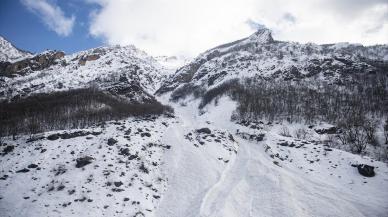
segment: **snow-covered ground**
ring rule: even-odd
[[[16,146],[10,152],[0,157],[0,210],[1,216],[129,216],[198,217],[289,216],[388,216],[388,166],[384,163],[325,146],[320,140],[320,135],[311,129],[305,139],[281,136],[282,123],[259,123],[254,127],[229,121],[236,104],[225,96],[219,100],[218,105],[210,104],[201,112],[197,111],[199,101],[188,99],[185,103],[173,104],[177,116],[173,118],[162,117],[141,119],[131,118],[125,120],[109,122],[104,126],[98,126],[87,129],[73,130],[68,132],[82,131],[84,135],[72,138],[55,138],[54,134],[63,135],[63,131],[47,132],[35,141],[28,142],[29,136],[22,136],[14,141],[10,138],[6,139],[7,146],[0,147],[3,151],[10,145]],[[371,178],[362,177],[352,164],[364,163],[375,166],[376,176]],[[92,157],[90,164],[77,168],[77,159],[87,156]],[[166,104],[168,96],[164,96],[159,99]],[[289,125],[290,130],[296,126]]]
[[[388,212],[388,169],[386,164],[339,150],[327,148],[318,141],[314,142],[314,136],[306,141],[279,135],[280,124],[267,125],[260,129],[253,129],[230,122],[229,118],[235,107],[234,103],[226,98],[222,98],[217,106],[212,105],[207,108],[208,112],[198,116],[197,103],[187,103],[186,107],[176,106],[175,111],[183,118],[184,125],[170,129],[170,133],[166,134],[168,141],[179,141],[177,145],[172,145],[172,150],[176,150],[173,155],[168,155],[167,171],[171,171],[166,193],[163,197],[157,212],[158,216],[194,216],[291,216],[385,216]],[[212,156],[208,155],[198,155],[191,146],[183,145],[182,135],[190,129],[205,125],[211,129],[218,129],[232,134],[237,144],[238,152],[225,167],[218,167],[211,163]],[[358,173],[357,168],[350,166],[359,163],[365,163],[375,166],[377,175],[372,178],[365,178]],[[238,136],[243,132],[253,135],[265,134],[263,141],[251,141]],[[288,141],[288,146],[278,145]],[[315,134],[315,139],[320,136]],[[236,135],[237,130],[241,133]]]

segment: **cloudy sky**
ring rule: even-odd
[[[265,0],[61,0],[2,0],[0,4],[0,33],[16,44],[33,51],[39,51],[45,48],[55,48],[71,52],[95,46],[106,44],[118,44],[122,45],[133,44],[153,55],[186,55],[193,56],[212,47],[248,36],[258,28],[265,26],[272,30],[275,39],[292,41],[322,43],[344,42],[361,43],[367,45],[388,43],[388,0],[273,0],[269,1]]]

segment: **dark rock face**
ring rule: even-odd
[[[5,155],[13,151],[15,147],[16,146],[10,145],[6,146],[3,150],[3,155]]]
[[[362,175],[366,177],[371,177],[375,176],[374,168],[375,167],[371,166],[365,164],[361,164],[357,166],[358,170],[358,172]]]
[[[151,137],[151,134],[147,132],[143,132],[145,133],[141,133],[141,137]]]
[[[129,148],[122,148],[124,149],[120,149],[119,155],[123,155],[126,156],[130,155]]]
[[[86,64],[87,61],[92,61],[96,60],[100,58],[100,55],[96,54],[92,54],[85,56],[81,57],[78,63],[78,64],[82,66]]]
[[[238,132],[237,135],[244,139],[252,141],[256,141],[258,142],[263,141],[263,140],[265,136],[265,134],[251,134],[243,132]],[[287,143],[286,145],[288,145]]]
[[[76,168],[81,168],[91,163],[93,163],[91,162],[95,159],[89,156],[84,156],[86,157],[83,157],[76,159]]]
[[[330,127],[325,129],[315,129],[315,133],[316,132],[319,134],[335,134],[339,131],[338,130],[337,128],[333,126],[334,127]]]
[[[114,185],[117,187],[119,187],[124,184],[120,181],[117,182],[114,182]]]
[[[203,128],[195,130],[197,131],[197,133],[211,134],[211,130],[208,128]]]
[[[65,139],[69,139],[79,137],[90,135],[96,135],[94,136],[101,134],[101,132],[95,132],[79,131],[75,131],[77,132],[67,133],[61,133],[53,134],[48,136],[47,139],[52,141],[55,140],[60,139],[58,138]]]
[[[17,173],[26,173],[30,171],[31,170],[25,168],[17,171],[15,172]]]
[[[27,58],[16,62],[14,63],[4,62],[0,64],[0,76],[2,76],[11,77],[17,74],[22,75],[33,71],[42,70],[47,68],[58,63],[57,60],[63,58],[65,54],[61,51],[50,51],[45,53],[37,55],[31,58]]]
[[[51,141],[52,141],[56,140],[60,138],[59,135],[60,134],[53,134],[51,135],[50,135],[46,138]]]
[[[37,168],[39,166],[35,164],[31,164],[27,166],[29,167],[27,168]]]

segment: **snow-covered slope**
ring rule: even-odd
[[[211,49],[201,54],[194,60],[180,69],[175,75],[165,81],[158,93],[164,93],[173,90],[181,84],[186,83],[190,83],[195,86],[208,87],[210,88],[230,79],[235,78],[258,77],[268,79],[297,80],[303,79],[325,81],[331,83],[340,83],[345,79],[351,79],[352,75],[360,73],[370,73],[383,72],[388,70],[388,45],[369,46],[367,47],[361,45],[344,43],[323,45],[309,44],[302,44],[294,42],[285,42],[273,40],[270,30],[266,29],[260,29],[249,37]]]
[[[384,163],[375,161],[367,157],[362,157],[328,147],[320,142],[320,136],[314,130],[309,131],[307,139],[298,139],[294,137],[286,137],[279,135],[281,123],[259,124],[255,128],[231,122],[229,118],[236,106],[234,102],[227,98],[221,98],[217,106],[213,104],[207,107],[207,112],[201,115],[197,111],[198,102],[188,100],[183,107],[178,105],[174,107],[177,115],[183,118],[183,124],[175,127],[175,133],[166,134],[174,152],[173,156],[168,156],[166,165],[169,176],[168,188],[162,199],[156,216],[181,217],[179,216],[197,217],[218,216],[222,217],[249,216],[385,216],[388,211],[388,166]],[[218,167],[207,160],[207,156],[187,145],[188,139],[182,140],[182,136],[197,126],[203,126],[230,133],[237,144],[237,155],[232,157],[226,167]],[[358,174],[357,168],[351,166],[360,163],[365,163],[375,166],[378,174],[372,178],[366,178]]]
[[[159,63],[167,69],[173,71],[171,72],[175,72],[178,69],[189,63],[191,60],[190,58],[183,56],[158,56],[154,57]]]
[[[24,58],[31,57],[32,55],[31,53],[24,51],[21,50],[12,45],[11,43],[4,38],[0,36],[0,62],[14,62],[18,60],[20,60]]]
[[[111,122],[103,125],[80,130],[48,132],[42,135],[35,135],[32,140],[27,136],[20,136],[16,141],[6,137],[5,144],[0,149],[4,153],[0,158],[0,213],[4,216],[124,216],[197,217],[220,216],[224,217],[269,216],[385,216],[388,211],[388,166],[384,163],[328,147],[320,141],[322,136],[311,130],[306,138],[284,137],[279,134],[281,123],[262,123],[250,125],[231,122],[229,118],[235,108],[235,103],[227,98],[221,98],[217,106],[213,104],[206,106],[207,112],[200,115],[197,109],[199,101],[188,101],[186,106],[175,104],[176,117],[134,118]],[[371,178],[362,177],[352,165],[363,163],[375,166],[376,176]],[[83,162],[90,162],[84,166]]]

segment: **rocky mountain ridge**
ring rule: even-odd
[[[256,77],[257,78],[281,80],[309,80],[313,82],[318,81],[339,84],[347,80],[351,80],[355,76],[359,74],[365,74],[386,73],[388,70],[388,45],[365,46],[345,43],[320,45],[314,44],[302,44],[294,42],[275,41],[272,37],[271,31],[267,29],[260,29],[249,37],[230,43],[218,46],[201,54],[194,60],[180,69],[170,78],[166,80],[158,91],[158,93],[164,93],[175,89],[180,85],[189,83],[195,86],[200,86],[206,89],[210,89],[228,80],[235,78],[239,79]]]

